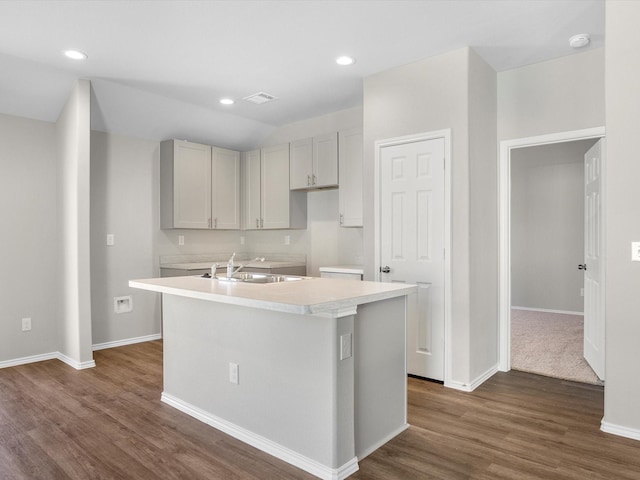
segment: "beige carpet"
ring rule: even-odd
[[[598,378],[583,357],[583,316],[511,309],[511,369],[574,381],[600,385],[604,384]]]

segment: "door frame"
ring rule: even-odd
[[[584,129],[501,141],[499,147],[499,229],[499,272],[500,276],[499,295],[499,363],[498,370],[507,372],[511,369],[510,347],[511,321],[511,223],[510,219],[511,211],[511,151],[515,149],[581,140],[601,138],[605,137],[605,126]],[[606,168],[603,163],[603,176]],[[603,212],[603,222],[605,221]]]
[[[382,232],[380,219],[381,211],[380,205],[381,177],[380,171],[381,165],[381,152],[382,148],[440,138],[444,138],[444,244],[445,248],[444,257],[444,386],[451,386],[452,359],[451,352],[451,284],[451,166],[451,129],[440,130],[378,140],[374,142],[374,281],[381,281],[380,267],[381,239]]]

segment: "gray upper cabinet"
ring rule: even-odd
[[[356,128],[339,132],[339,165],[340,169],[339,204],[340,226],[347,227],[363,227],[363,134],[361,128]]]
[[[240,156],[238,152],[180,140],[168,140],[161,142],[161,163],[160,167],[161,185],[161,228],[166,229],[176,228],[193,229],[240,229]]]
[[[290,174],[290,190],[309,190],[325,188],[337,188],[338,184],[338,137],[336,132],[329,134],[295,141],[291,143]]]
[[[212,212],[211,216],[212,220],[211,227],[217,229],[241,229],[240,179],[240,152],[216,147],[212,147]]]
[[[269,229],[306,228],[306,194],[302,192],[289,192],[289,144],[282,144],[244,153],[243,181],[244,189],[244,229]]]

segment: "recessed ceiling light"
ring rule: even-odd
[[[353,57],[347,56],[341,56],[336,59],[336,63],[339,65],[343,66],[347,66],[351,65],[355,63],[355,59]]]
[[[229,98],[222,98],[221,100],[220,98],[220,103],[224,105],[231,105],[235,103],[235,102],[233,99]]]
[[[569,41],[569,45],[573,48],[580,48],[585,46],[589,44],[590,42],[590,38],[589,34],[584,33],[586,34],[578,34],[571,37],[570,37]]]
[[[76,60],[83,60],[88,58],[88,55],[80,51],[76,50],[66,50],[64,53],[66,57]]]

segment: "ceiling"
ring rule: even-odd
[[[77,77],[92,80],[92,129],[151,139],[181,138],[241,150],[256,148],[277,126],[362,104],[363,79],[378,72],[466,46],[474,48],[497,72],[604,46],[604,0],[352,0],[115,1],[21,1],[3,0],[0,9],[0,113],[55,122]],[[569,47],[567,38],[578,33],[590,33],[592,44],[577,51]],[[258,106],[241,98],[262,91],[279,98]],[[72,61],[61,53],[71,48],[88,53],[88,60]],[[336,65],[334,59],[343,53],[356,57],[356,63],[346,68]],[[218,103],[221,97],[233,97],[237,102],[229,107]]]

